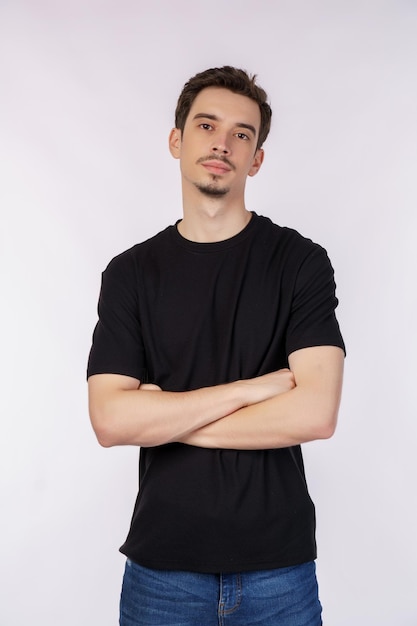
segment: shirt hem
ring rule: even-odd
[[[200,565],[196,563],[181,563],[174,561],[163,561],[142,559],[138,559],[125,552],[120,550],[129,560],[149,569],[171,571],[185,571],[210,574],[257,571],[270,570],[301,565],[308,562],[315,561],[318,553],[314,552],[292,559],[276,559],[265,561],[247,562],[221,563]]]

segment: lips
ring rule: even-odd
[[[208,171],[214,174],[225,174],[231,171],[231,168],[226,164],[224,162],[213,159],[214,160],[208,160],[202,163],[203,167]]]

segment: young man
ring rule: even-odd
[[[331,437],[335,428],[341,392],[344,346],[334,312],[337,302],[332,268],[324,250],[292,230],[278,226],[246,209],[244,198],[246,179],[259,171],[264,157],[262,146],[269,132],[271,113],[264,91],[243,71],[228,66],[199,73],[185,85],[177,105],[175,125],[169,136],[170,152],[180,163],[183,199],[183,218],[162,232],[113,259],[103,275],[99,314],[88,365],[90,416],[101,445],[141,445],[139,491],[128,536],[121,550],[127,557],[121,602],[121,626],[182,626],[247,625],[318,626],[322,622],[314,565],[316,556],[314,507],[307,492],[300,443]]]

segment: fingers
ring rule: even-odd
[[[140,390],[157,391],[162,391],[162,390],[158,385],[154,384],[149,384],[141,384],[139,388]]]
[[[296,385],[295,378],[292,372],[288,368],[284,368],[279,370],[268,375],[269,379],[275,387],[277,394],[292,390]]]

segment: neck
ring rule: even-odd
[[[178,225],[178,229],[181,235],[188,240],[203,243],[210,243],[229,239],[245,228],[251,218],[251,213],[246,210],[243,198],[233,200],[228,195],[220,198],[205,197],[200,191],[194,190],[197,192],[183,197],[183,219]]]
[[[244,208],[237,210],[231,210],[230,206],[224,207],[216,207],[210,206],[204,208],[200,207],[191,211],[184,210],[184,215],[182,220],[178,225],[178,230],[183,237],[191,241],[202,243],[210,243],[225,240],[230,238],[242,231],[251,219],[251,213]]]

